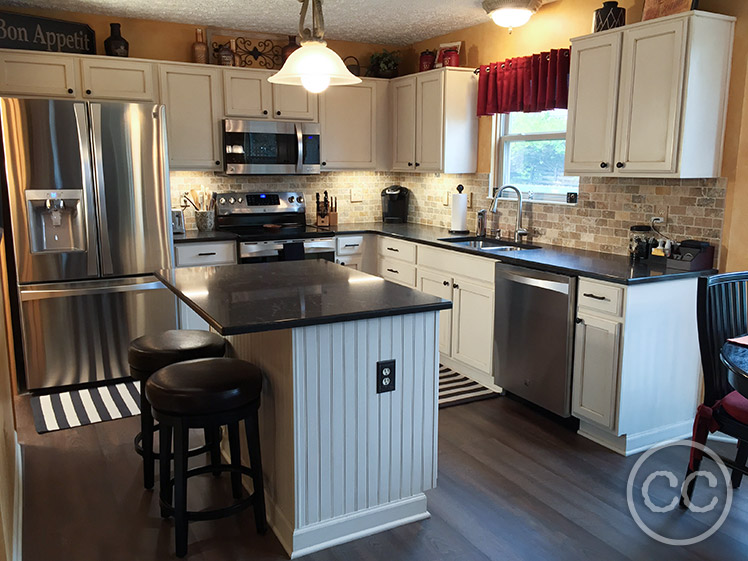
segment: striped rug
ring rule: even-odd
[[[470,379],[447,367],[440,365],[439,378],[439,396],[438,398],[439,408],[443,408],[467,403],[480,400],[498,397],[499,393],[482,385],[474,380]]]
[[[112,384],[48,394],[31,396],[30,401],[36,430],[39,434],[105,421],[140,415],[140,399],[139,386],[131,380]]]

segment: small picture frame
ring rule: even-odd
[[[676,14],[698,9],[698,0],[645,0],[642,17],[642,21],[645,21],[657,18]]]
[[[444,53],[447,50],[455,50],[460,53],[462,41],[447,43],[440,44],[437,53],[436,62],[435,60],[434,68],[439,68],[443,67],[443,63]]]

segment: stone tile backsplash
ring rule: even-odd
[[[627,254],[629,225],[646,224],[655,213],[667,211],[667,221],[662,230],[664,234],[679,240],[692,238],[707,241],[719,248],[723,224],[726,188],[726,179],[648,179],[605,177],[581,177],[578,205],[568,205],[528,202],[523,209],[523,226],[531,231],[530,241],[618,254]],[[312,176],[225,176],[211,172],[171,172],[172,207],[178,207],[181,193],[202,186],[216,192],[237,191],[296,190],[304,192],[308,201],[313,202],[314,193],[325,191],[339,199],[339,219],[340,223],[381,221],[381,190],[392,184],[402,185],[411,190],[409,218],[411,222],[449,228],[451,220],[450,194],[462,183],[466,193],[473,195],[467,224],[474,230],[476,211],[490,206],[488,174],[471,174],[459,175],[374,172],[335,172]],[[500,201],[498,215],[488,217],[490,227],[500,227],[504,236],[512,236],[516,219],[516,205],[512,200]],[[186,213],[187,228],[194,228],[194,215],[189,209]],[[309,203],[307,213],[309,222],[314,220],[314,205]],[[351,190],[355,193],[362,202],[351,202]]]

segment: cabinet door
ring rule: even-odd
[[[273,72],[246,70],[223,70],[224,97],[225,113],[227,117],[262,119],[269,119],[272,111],[272,101],[271,84],[266,80]]]
[[[0,92],[5,95],[43,96],[47,97],[70,98],[80,97],[81,93],[78,86],[77,60],[69,56],[42,54],[11,53],[6,51],[0,57]]]
[[[487,374],[491,373],[493,349],[494,297],[494,288],[485,287],[471,283],[455,276],[453,290],[452,357],[465,363]]]
[[[156,96],[154,81],[154,65],[149,63],[115,60],[103,57],[80,59],[83,93],[84,98],[103,100],[156,101]]]
[[[393,170],[408,171],[415,171],[416,119],[416,75],[393,82],[391,86],[392,122]]]
[[[448,300],[452,300],[453,296],[452,279],[450,275],[426,270],[419,268],[417,272],[417,288],[423,292],[441,298]],[[440,316],[439,350],[442,355],[451,356],[452,324],[452,310],[442,310]]]
[[[686,18],[654,25],[649,25],[624,32],[622,54],[618,130],[616,140],[616,171],[620,173],[653,172],[676,173],[678,164],[677,157],[680,132],[681,106],[684,83]]]
[[[376,103],[376,84],[369,82],[355,85],[331,87],[320,96],[321,153],[323,170],[355,169],[359,170],[376,169],[376,124],[377,120]]]
[[[574,42],[571,52],[571,64],[565,162],[565,172],[570,173],[581,173],[608,174],[614,171],[614,145],[617,110],[622,34],[616,33]]]
[[[166,105],[169,160],[172,169],[197,170],[221,170],[221,135],[220,118],[222,111],[218,70],[200,68],[196,69],[178,65],[160,65],[161,83],[161,100]]]
[[[423,76],[417,76],[416,124],[416,165],[417,171],[441,171],[443,167],[443,159],[444,85],[444,72],[438,72]]]
[[[621,330],[621,322],[586,314],[579,313],[576,329],[574,367],[572,389],[572,412],[576,417],[591,421],[610,429],[615,429]]]
[[[307,90],[300,86],[293,86],[272,84],[273,112],[273,118],[277,120],[308,121],[318,121],[318,95],[309,93]]]

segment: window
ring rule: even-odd
[[[519,189],[527,200],[567,203],[567,193],[578,193],[579,178],[564,176],[565,139],[566,133],[567,109],[555,109],[549,111],[530,113],[513,113],[494,116],[494,148],[495,160],[492,172],[492,196],[494,189],[504,185],[513,185]],[[514,196],[512,192],[508,191],[501,196],[509,198]]]

